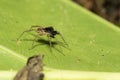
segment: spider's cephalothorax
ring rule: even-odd
[[[55,38],[55,35],[60,35],[60,36],[65,43],[66,43],[60,32],[59,32],[55,30],[54,29],[52,26],[45,27],[37,26],[33,26],[28,30],[25,31],[19,36],[18,41],[22,35],[26,32],[35,31],[39,34],[36,35],[36,37],[33,42],[34,44],[34,42],[36,39],[37,38],[39,37],[37,36],[41,36],[46,35],[48,38],[50,45],[51,48],[51,38]],[[32,45],[33,45],[33,44],[32,44]]]

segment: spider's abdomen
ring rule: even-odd
[[[44,29],[46,30],[45,31],[50,34],[50,37],[54,38],[56,34],[59,34],[59,32],[55,31],[53,27],[48,27]]]

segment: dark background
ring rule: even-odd
[[[75,2],[89,10],[97,14],[111,22],[119,26],[120,28],[120,0],[72,0]]]

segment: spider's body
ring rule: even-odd
[[[50,45],[51,48],[51,38],[55,38],[55,35],[60,35],[60,36],[65,43],[66,43],[64,39],[60,33],[61,32],[59,32],[55,30],[54,29],[52,26],[45,27],[37,26],[33,26],[28,30],[25,31],[19,36],[18,41],[22,35],[26,32],[35,31],[38,33],[35,38],[32,45],[33,45],[35,40],[37,40],[35,39],[39,37],[37,36],[42,36],[46,35],[48,38]]]
[[[54,30],[54,29],[51,25],[50,27],[46,27],[44,28],[40,27],[37,29],[37,33],[40,35],[46,35],[51,37],[52,38],[56,37],[54,36],[60,33],[59,32]]]

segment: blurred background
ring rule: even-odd
[[[100,16],[113,23],[119,26],[120,28],[120,0],[72,0],[75,2],[80,5],[93,12]]]

